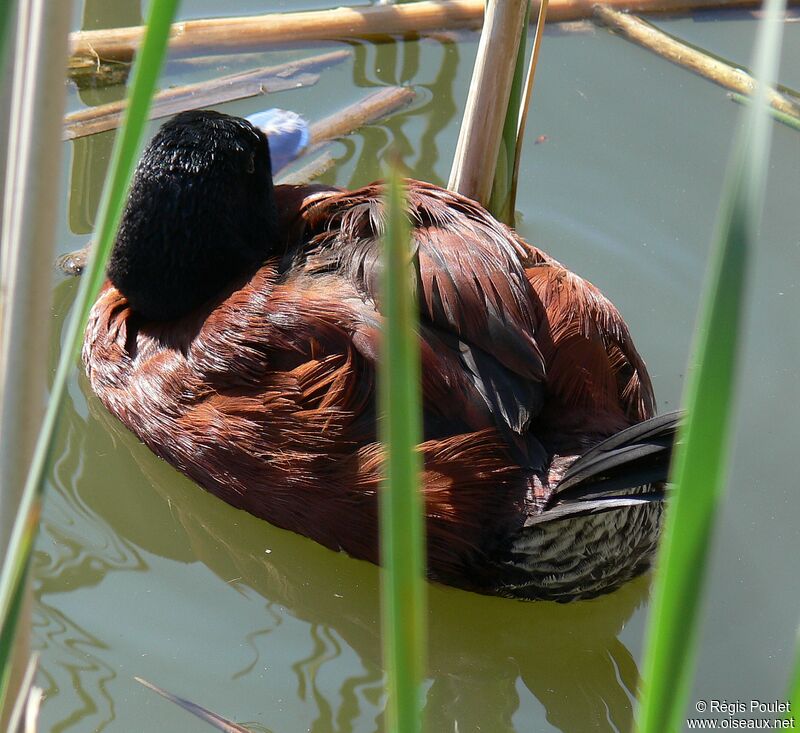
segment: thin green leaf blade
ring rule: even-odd
[[[798,630],[795,651],[795,656],[794,665],[790,679],[787,700],[789,704],[789,710],[787,718],[793,718],[797,720],[800,713],[800,630]]]
[[[6,44],[9,22],[12,16],[15,5],[15,0],[7,0],[0,4],[0,75],[3,73],[4,65],[7,61],[6,54]]]
[[[749,257],[763,203],[771,128],[764,95],[765,84],[776,75],[780,49],[780,27],[777,20],[783,11],[783,0],[769,0],[766,17],[759,29],[755,66],[760,83],[755,105],[748,109],[726,178],[708,278],[703,297],[685,402],[688,414],[673,463],[674,494],[667,515],[659,557],[646,645],[639,727],[642,733],[680,730],[691,684],[698,629],[698,612],[714,518],[724,490],[738,356],[738,346]]]
[[[423,507],[419,487],[421,460],[417,448],[421,438],[421,413],[419,347],[417,333],[417,307],[410,285],[411,273],[410,233],[402,185],[395,168],[387,185],[387,221],[384,245],[383,305],[385,321],[379,370],[380,381],[381,437],[385,451],[385,479],[381,490],[380,513],[381,552],[384,569],[382,581],[383,641],[388,694],[387,729],[401,733],[415,733],[421,729],[421,683],[424,667],[425,612]]]
[[[12,594],[7,608],[3,608],[2,626],[0,630],[0,711],[4,707],[11,677],[13,656],[16,630],[19,626],[25,595],[25,579],[30,564],[36,533],[36,529],[29,526],[25,528],[20,557],[11,558],[11,547],[7,555],[7,559],[15,561],[13,567],[21,579],[19,588]]]
[[[494,175],[491,194],[487,208],[494,217],[510,226],[514,226],[515,202],[512,198],[513,179],[517,146],[517,136],[520,108],[523,98],[523,85],[526,67],[525,61],[527,45],[527,31],[530,19],[530,1],[528,3],[522,27],[513,78]]]
[[[80,349],[82,335],[91,306],[104,279],[105,265],[113,243],[142,141],[152,98],[165,54],[171,23],[178,5],[178,0],[162,0],[151,4],[144,42],[134,65],[131,96],[125,119],[115,142],[108,178],[104,187],[98,215],[97,250],[80,285],[64,340],[64,345],[52,386],[47,410],[38,439],[0,579],[0,708],[5,698],[8,680],[9,655],[15,634],[25,581],[38,526],[46,475],[52,456],[52,446],[68,378]]]

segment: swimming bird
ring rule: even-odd
[[[379,288],[384,215],[380,182],[352,192],[324,186],[274,186],[267,136],[247,121],[209,110],[178,114],[159,129],[139,161],[102,290],[91,311],[82,354],[91,387],[108,409],[158,456],[229,504],[357,558],[378,562],[377,501],[383,454],[377,437],[376,370],[384,319]],[[649,568],[657,543],[669,458],[678,419],[676,413],[655,417],[652,384],[621,315],[598,289],[497,221],[476,202],[431,184],[407,180],[407,198],[416,262],[424,430],[422,490],[427,532],[427,568],[429,579],[469,590],[524,599],[574,600],[608,592]]]

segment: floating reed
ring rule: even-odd
[[[174,24],[171,31],[170,49],[174,53],[196,54],[212,49],[217,53],[227,50],[237,52],[245,48],[313,41],[379,37],[463,28],[477,29],[483,22],[484,0],[422,0],[416,3],[355,8],[342,7],[330,10],[281,13],[241,17],[193,20]],[[73,56],[94,59],[130,61],[140,42],[143,30],[141,26],[76,32],[69,37]],[[653,13],[672,13],[707,8],[758,7],[758,0],[612,0],[606,5],[622,10]],[[595,0],[550,0],[547,20],[552,22],[569,21],[591,17]]]
[[[98,58],[80,57],[72,56],[69,63],[68,76],[80,89],[106,87],[126,83],[130,70],[129,62],[113,61],[103,61]]]
[[[98,57],[71,56],[69,61],[68,76],[80,88],[98,88],[125,83],[129,75],[130,61],[103,60]],[[177,73],[198,71],[204,69],[215,71],[222,65],[238,64],[243,66],[263,63],[263,51],[252,50],[235,53],[192,56],[167,60],[168,71]]]
[[[449,179],[448,188],[485,205],[489,202],[517,59],[521,34],[527,11],[527,0],[487,0],[486,21],[482,31],[465,110]]]
[[[594,19],[634,42],[677,64],[713,81],[723,87],[743,95],[752,96],[755,88],[755,80],[751,75],[694,48],[670,36],[637,17],[617,11],[605,5],[597,5],[594,10]],[[800,104],[781,94],[773,88],[768,88],[767,99],[769,105],[776,110],[800,120]]]
[[[305,185],[322,175],[335,165],[336,159],[330,151],[326,151],[310,161],[297,170],[278,177],[275,182],[279,185]]]
[[[349,134],[353,131],[409,104],[417,95],[411,87],[386,87],[310,126],[310,144],[314,145]]]
[[[219,104],[230,101],[315,84],[319,79],[317,72],[343,61],[352,55],[349,50],[339,50],[296,61],[233,74],[202,82],[171,88],[161,92],[154,97],[150,113],[150,119],[163,118],[187,110]],[[64,119],[63,140],[69,140],[110,130],[119,126],[122,113],[127,104],[127,99],[88,108],[67,115]]]

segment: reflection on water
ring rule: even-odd
[[[631,712],[630,700],[637,681],[636,664],[616,638],[624,622],[645,597],[647,581],[634,583],[616,595],[590,602],[565,606],[550,603],[528,604],[478,596],[439,587],[430,587],[428,693],[425,710],[433,730],[514,730],[510,720],[518,706],[517,680],[544,704],[550,722],[563,730],[583,730],[597,725],[608,709],[617,730],[627,730]],[[258,631],[259,645],[246,637],[255,658],[247,669],[257,668],[259,654],[269,655],[269,640],[286,614],[307,623],[311,650],[291,665],[296,678],[296,693],[301,700],[313,700],[318,710],[313,731],[347,730],[333,722],[358,718],[359,699],[369,689],[375,699],[381,694],[379,621],[377,611],[378,573],[368,566],[334,554],[286,532],[270,531],[270,554],[263,553],[264,533],[257,520],[242,521],[238,533],[231,533],[230,515],[220,516],[218,501],[196,502],[197,489],[187,482],[163,482],[151,473],[152,483],[185,531],[196,553],[222,581],[235,576],[238,587],[247,586],[268,601],[265,607],[268,624]],[[321,694],[317,682],[327,664],[341,656],[345,647],[356,654],[367,673],[345,680],[338,691],[339,711]],[[360,566],[356,583],[349,582],[349,566]]]
[[[393,115],[388,119],[363,131],[364,145],[352,178],[346,185],[355,187],[384,176],[383,155],[391,151],[399,156],[413,177],[441,185],[446,183],[439,174],[437,164],[440,158],[439,135],[454,118],[457,111],[454,93],[454,84],[460,61],[458,33],[443,33],[412,43],[351,43],[354,50],[353,83],[358,88],[403,85],[414,85],[418,97],[411,110]],[[421,67],[420,60],[421,51],[425,56],[425,63]],[[412,135],[405,129],[413,124]],[[448,139],[446,153],[450,151],[451,143]]]
[[[101,660],[100,653],[108,647],[85,629],[77,625],[55,608],[47,605],[45,598],[37,593],[37,603],[33,615],[32,634],[37,648],[56,663],[40,664],[39,684],[44,689],[48,707],[47,718],[55,721],[49,729],[55,733],[68,730],[102,730],[114,720],[114,703],[107,684],[117,676],[111,666]]]

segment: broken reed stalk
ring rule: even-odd
[[[681,42],[664,33],[638,17],[616,11],[607,6],[597,5],[594,10],[594,19],[632,41],[678,65],[682,66],[734,92],[751,97],[755,89],[755,79],[747,73]],[[768,88],[767,93],[767,102],[772,108],[789,116],[800,119],[800,104],[779,93],[773,88]]]
[[[512,217],[513,216],[518,185],[519,168],[528,114],[532,97],[536,71],[548,10],[549,0],[541,0],[537,20],[532,50],[526,78],[522,101],[520,106],[513,165],[514,165],[511,182],[510,201]]]
[[[517,58],[521,33],[527,10],[527,0],[487,0],[486,19],[481,36],[468,96],[448,185],[449,189],[485,205],[489,202],[499,149]]]
[[[245,48],[313,41],[384,37],[388,35],[417,34],[433,31],[480,27],[483,20],[484,0],[422,0],[416,3],[355,8],[340,7],[331,10],[292,12],[230,18],[192,20],[174,24],[171,32],[170,49],[172,53],[195,54],[212,49],[214,53],[238,52]],[[94,59],[130,61],[141,40],[143,31],[141,26],[75,32],[69,36],[72,56]],[[609,0],[608,6],[637,12],[672,13],[704,8],[758,7],[758,0]],[[547,20],[551,22],[572,21],[591,17],[595,0],[551,0]]]
[[[69,79],[75,83],[79,89],[106,87],[126,83],[130,72],[130,66],[129,62],[111,61],[102,61],[98,58],[80,57],[72,57],[69,62],[68,75]]]
[[[349,50],[339,50],[301,60],[229,75],[203,82],[172,88],[161,92],[154,97],[150,113],[150,119],[163,118],[186,110],[209,106],[239,99],[315,84],[320,77],[316,72],[341,62],[352,55]],[[120,123],[122,114],[127,104],[127,100],[120,101],[88,108],[67,115],[64,119],[63,140],[69,140],[117,128]]]

